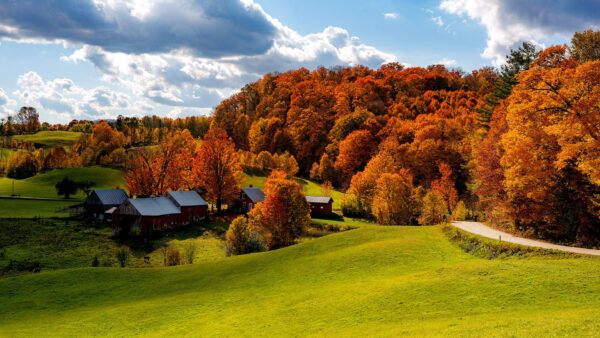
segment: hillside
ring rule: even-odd
[[[550,256],[537,258],[484,260],[465,253],[446,239],[439,227],[367,227],[324,237],[280,250],[234,257],[198,265],[151,269],[90,268],[39,273],[0,279],[0,335],[42,335],[52,332],[56,335],[180,335],[216,336],[333,335],[427,335],[478,336],[492,331],[497,335],[537,336],[546,335],[590,335],[599,331],[600,265],[598,259],[586,258],[557,259]]]
[[[56,169],[40,173],[30,178],[19,180],[14,180],[14,191],[17,195],[29,197],[37,197],[58,198],[54,185],[65,177],[68,177],[78,182],[91,181],[96,182],[95,189],[112,188],[116,186],[125,187],[125,181],[121,171],[113,169],[96,166],[91,167]],[[9,178],[0,178],[0,195],[11,195],[13,180]],[[79,192],[72,198],[83,198],[84,194]]]
[[[82,133],[78,132],[58,131],[41,131],[34,134],[20,135],[13,136],[12,138],[21,142],[30,141],[34,143],[44,147],[69,146],[76,142],[79,137]]]

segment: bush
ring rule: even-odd
[[[169,266],[173,266],[180,265],[181,263],[181,255],[178,249],[173,248],[171,249],[170,249],[167,255],[167,265]]]
[[[125,267],[128,265],[130,257],[130,252],[129,248],[125,247],[121,248],[116,252],[116,257],[121,267]]]
[[[342,212],[344,216],[356,218],[367,218],[369,215],[362,203],[355,195],[350,194],[346,195],[342,203]]]
[[[193,264],[193,263],[197,249],[197,245],[195,241],[191,240],[193,241],[188,242],[184,247],[184,259],[187,264]]]
[[[255,252],[260,252],[267,251],[268,247],[265,238],[258,232],[254,230],[250,230],[247,221],[244,217],[240,216],[232,222],[226,234],[227,244],[226,242],[225,252],[227,256],[243,254]]]

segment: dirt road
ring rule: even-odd
[[[459,221],[455,222],[452,222],[452,225],[458,228],[471,233],[482,236],[494,239],[500,239],[504,241],[517,244],[569,252],[580,254],[584,254],[600,256],[600,250],[582,248],[559,245],[515,236],[514,235],[496,230],[482,223],[476,222]]]

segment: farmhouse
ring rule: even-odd
[[[328,196],[306,196],[307,201],[309,204],[312,213],[332,213],[332,207],[333,199]]]
[[[130,198],[117,208],[113,216],[114,218],[112,232],[114,236],[123,230],[138,230],[143,233],[159,230],[169,229],[179,225],[181,211],[169,197],[154,197],[150,198]]]
[[[84,200],[84,209],[86,214],[100,220],[104,220],[105,212],[114,207],[117,207],[129,198],[127,194],[123,189],[96,189]]]
[[[250,211],[254,206],[257,203],[264,201],[266,197],[263,191],[259,188],[250,186],[252,187],[242,188],[238,199],[234,203],[234,209],[240,212],[245,213]]]
[[[181,224],[186,224],[204,219],[207,215],[208,209],[208,204],[197,192],[192,190],[193,191],[168,191],[167,196],[181,211],[179,222]]]

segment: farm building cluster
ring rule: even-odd
[[[168,191],[163,197],[130,198],[123,189],[96,189],[85,200],[83,205],[86,215],[101,221],[111,222],[113,236],[123,232],[138,231],[145,233],[169,229],[204,220],[208,214],[208,204],[203,197],[207,190],[197,189],[186,191]],[[230,207],[230,211],[246,214],[257,204],[265,200],[266,196],[260,188],[252,187],[241,188],[239,196]],[[311,208],[311,213],[332,213],[333,198],[325,196],[305,196]]]

